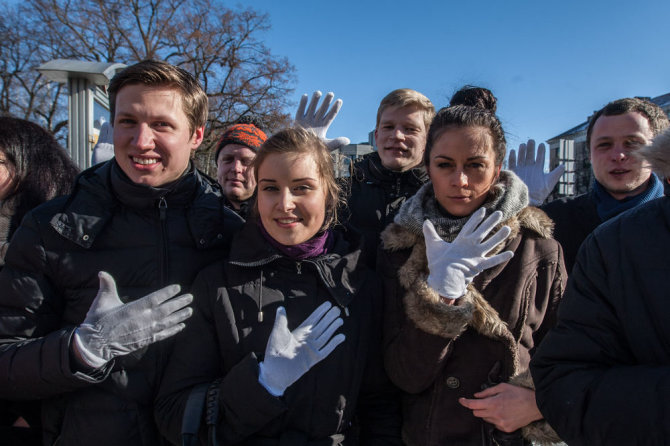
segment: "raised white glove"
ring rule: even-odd
[[[281,396],[287,388],[300,378],[312,367],[330,354],[345,338],[344,334],[333,335],[338,328],[344,323],[340,316],[340,308],[332,306],[330,302],[326,302],[321,305],[299,326],[293,332],[289,331],[285,308],[280,306],[277,310],[275,322],[267,344],[264,359],[260,364],[259,382],[274,396]]]
[[[114,157],[113,134],[113,128],[109,122],[104,122],[100,129],[97,142],[93,149],[92,158],[91,163],[94,165],[108,160]]]
[[[518,151],[518,160],[513,148],[510,152],[509,159],[509,168],[528,186],[530,204],[534,206],[538,206],[542,204],[553,189],[565,171],[565,167],[562,163],[550,172],[545,174],[544,170],[545,156],[545,145],[542,143],[538,146],[537,159],[535,153],[535,141],[530,138],[526,144],[520,144]]]
[[[426,252],[429,271],[428,285],[441,296],[452,299],[458,299],[464,295],[468,284],[472,282],[475,276],[484,270],[505,262],[513,257],[513,252],[507,251],[486,258],[486,254],[507,238],[511,231],[508,226],[504,226],[487,240],[483,241],[489,233],[502,219],[501,211],[496,211],[484,221],[486,208],[478,208],[463,227],[454,241],[450,243],[443,240],[437,233],[433,224],[430,220],[424,221],[423,230],[426,246]]]
[[[192,308],[186,308],[194,298],[188,293],[171,300],[180,290],[180,285],[170,285],[137,300],[125,304],[120,300],[113,277],[102,270],[98,275],[100,282],[100,287],[97,295],[88,311],[84,322],[76,329],[74,337],[75,347],[83,360],[91,367],[100,368],[115,357],[125,355],[176,334],[185,327],[184,321],[192,315]]]
[[[322,94],[321,91],[316,90],[313,95],[306,112],[306,109],[308,95],[304,94],[301,98],[295,117],[295,123],[304,128],[313,130],[316,134],[327,146],[332,151],[349,144],[350,140],[345,137],[340,137],[333,139],[326,138],[327,131],[337,115],[343,103],[341,99],[336,100],[332,108],[328,109],[334,97],[334,93],[328,92],[322,104],[317,111],[317,105]]]

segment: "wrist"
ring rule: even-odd
[[[266,367],[264,366],[264,362],[259,362],[259,373],[258,380],[261,385],[272,395],[276,397],[282,397],[285,389],[281,389],[274,382],[273,384],[271,378],[272,374],[268,372]]]
[[[89,368],[98,369],[104,367],[107,361],[89,350],[83,342],[79,332],[79,328],[76,328],[71,346],[71,350],[77,362]]]

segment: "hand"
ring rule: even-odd
[[[472,214],[453,242],[445,242],[437,233],[432,222],[428,220],[424,221],[423,229],[426,245],[426,254],[429,268],[428,285],[444,298],[455,299],[462,297],[465,293],[467,285],[482,271],[511,259],[514,254],[510,251],[503,252],[487,258],[486,254],[507,238],[511,231],[508,226],[504,226],[486,241],[483,241],[489,233],[502,219],[502,212],[496,211],[484,221],[486,208],[480,208]]]
[[[536,206],[541,205],[555,186],[565,171],[565,166],[561,164],[547,174],[544,173],[545,151],[545,144],[540,144],[538,148],[537,159],[535,156],[535,141],[530,138],[526,144],[520,144],[518,151],[518,162],[514,150],[510,150],[509,161],[509,166],[512,171],[524,181],[528,188],[529,192],[530,204]]]
[[[350,140],[345,137],[340,137],[333,139],[326,138],[326,134],[329,127],[337,115],[343,103],[341,99],[336,100],[332,108],[328,109],[334,97],[334,93],[330,92],[326,95],[322,104],[317,112],[316,108],[319,100],[322,95],[321,91],[315,91],[306,112],[305,111],[308,95],[304,94],[301,98],[298,109],[295,116],[295,123],[307,129],[312,129],[317,135],[328,147],[332,151],[349,144]]]
[[[113,134],[113,128],[109,122],[104,122],[100,129],[97,142],[93,149],[92,162],[94,165],[108,160],[114,157]]]
[[[498,430],[509,433],[528,425],[532,422],[543,418],[536,404],[534,390],[509,384],[503,383],[474,394],[475,399],[459,398],[459,403],[465,407],[472,410],[474,415],[495,426]]]
[[[174,335],[185,327],[184,320],[191,316],[193,310],[186,308],[193,299],[192,295],[186,294],[172,299],[180,290],[179,285],[171,285],[134,301],[124,304],[119,298],[113,277],[107,273],[102,271],[98,274],[100,282],[99,292],[90,307],[83,323],[75,330],[74,350],[90,367],[99,368],[117,356],[122,356]]]
[[[344,323],[340,316],[340,308],[331,306],[330,302],[326,302],[321,305],[298,327],[292,332],[288,330],[286,311],[283,306],[277,309],[275,322],[266,347],[264,361],[260,363],[259,381],[273,396],[281,396],[287,388],[300,378],[317,363],[328,356],[345,338],[344,334],[333,335],[338,328]]]

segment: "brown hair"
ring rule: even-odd
[[[258,171],[265,158],[271,154],[313,156],[317,167],[318,173],[325,187],[326,193],[326,215],[322,229],[326,229],[337,223],[337,210],[344,202],[339,184],[336,180],[332,158],[327,147],[312,131],[299,127],[284,129],[276,133],[266,140],[260,148],[254,160],[253,165],[255,177],[258,178]],[[254,206],[254,212],[258,215],[257,200]]]
[[[427,167],[430,163],[430,153],[435,142],[442,133],[449,127],[482,127],[487,130],[492,140],[496,166],[501,165],[505,157],[506,151],[506,140],[503,128],[499,120],[496,115],[487,109],[464,105],[458,105],[443,108],[437,113],[429,129],[424,156],[424,163]]]
[[[197,80],[189,73],[183,69],[162,61],[152,60],[146,60],[127,67],[113,77],[108,88],[110,109],[110,119],[114,124],[116,100],[116,96],[123,87],[135,84],[140,84],[151,87],[167,87],[177,89],[181,94],[183,110],[188,119],[191,135],[198,128],[202,127],[206,124],[208,115],[208,99],[205,92]]]
[[[643,115],[648,120],[650,128],[654,137],[670,126],[668,118],[664,112],[659,106],[648,100],[639,98],[623,98],[611,102],[598,111],[590,118],[586,138],[587,147],[590,148],[591,137],[593,128],[597,120],[602,116],[614,116],[632,112],[637,112]]]
[[[388,94],[382,99],[377,112],[376,123],[376,127],[378,127],[384,110],[390,107],[405,107],[414,106],[423,111],[425,128],[428,128],[435,114],[435,109],[431,101],[425,96],[417,91],[410,89],[396,89]]]

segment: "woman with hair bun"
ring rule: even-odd
[[[499,121],[491,110],[464,105],[441,108],[430,125],[424,159],[430,180],[403,205],[395,219],[382,234],[383,249],[379,252],[378,267],[385,282],[385,366],[391,380],[403,390],[403,439],[408,446],[475,445],[526,445],[533,441],[545,442],[558,441],[538,410],[528,369],[530,357],[546,332],[553,324],[566,279],[561,248],[552,237],[552,222],[541,210],[528,206],[528,189],[515,174],[501,169],[506,149],[505,135]]]

